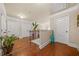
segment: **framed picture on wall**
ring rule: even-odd
[[[79,15],[77,15],[77,27],[79,27]]]

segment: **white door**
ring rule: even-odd
[[[63,16],[65,17],[56,18],[55,21],[55,38],[57,42],[66,43],[68,43],[69,39],[69,17],[67,16]]]
[[[7,20],[7,31],[8,35],[10,35],[14,34],[15,36],[19,36],[20,32],[20,25],[18,21]]]

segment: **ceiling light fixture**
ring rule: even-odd
[[[22,14],[17,15],[22,19],[27,17],[26,16]]]
[[[19,17],[23,19],[25,17],[21,16]]]

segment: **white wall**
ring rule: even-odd
[[[27,21],[21,20],[21,31],[22,37],[30,36],[30,35],[29,31],[32,30],[32,22],[31,21]]]
[[[50,30],[50,17],[48,16],[49,17],[41,18],[41,20],[44,20],[40,22],[38,22],[39,24],[39,29],[42,30]],[[39,18],[39,20],[40,20],[40,19]]]
[[[29,21],[16,18],[8,16],[7,17],[7,31],[8,35],[10,35],[14,34],[19,37],[22,38],[22,37],[26,37],[30,35],[29,31],[30,31],[32,27],[31,28],[32,24],[30,21]]]
[[[6,32],[6,21],[5,23],[6,19],[6,12],[4,6],[4,4],[0,3],[0,36],[5,34],[3,33]],[[0,55],[2,55],[2,49],[0,49]],[[1,48],[1,43],[0,46]]]
[[[1,31],[2,29],[1,35],[4,35],[4,32],[6,32],[6,11],[4,5],[5,4],[0,3],[0,11],[1,19],[0,17],[1,25]]]
[[[77,27],[77,15],[78,15],[78,11],[79,11],[78,7],[79,8],[78,4],[77,6],[71,7],[72,8],[66,9],[66,10],[60,12],[53,15],[51,16],[51,21],[50,22],[51,22],[51,28],[53,30],[55,25],[53,24],[54,23],[54,20],[53,19],[54,19],[54,17],[61,17],[61,16],[66,16],[66,15],[69,16],[69,45],[78,48],[78,46],[77,46],[78,44],[77,43],[79,43],[79,28]],[[72,45],[72,44],[74,44]],[[77,44],[77,45],[76,44]]]
[[[50,23],[48,22],[44,22],[46,23],[40,23],[40,28],[39,26],[40,30],[50,30]]]
[[[50,36],[52,31],[50,30],[40,30],[39,35],[40,33],[40,40],[42,41],[41,44],[45,44],[43,43],[50,41]]]
[[[61,11],[65,9],[66,9],[66,2],[65,4],[63,3],[54,3],[53,5],[52,3],[51,9],[52,13],[56,13]]]
[[[0,15],[0,37],[1,35],[1,13]]]

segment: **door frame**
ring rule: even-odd
[[[69,15],[62,15],[64,16],[60,15],[62,16],[58,15],[60,16],[55,17],[57,16],[54,17],[54,28],[55,38],[55,42],[66,43],[64,44],[69,44],[69,28],[68,29],[68,40],[67,38],[68,41],[67,42],[63,42],[57,40],[59,39],[56,39],[56,19],[65,18],[63,17],[68,17],[67,21],[68,19],[68,28],[69,26]]]

